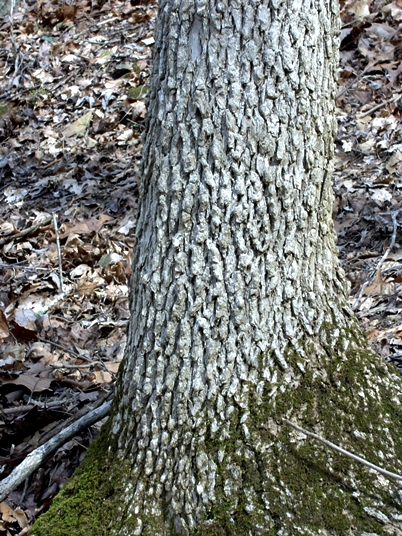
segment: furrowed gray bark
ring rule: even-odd
[[[100,471],[110,483],[107,505],[116,507],[105,522],[105,534],[147,535],[190,534],[242,535],[346,534],[356,526],[356,534],[398,534],[398,486],[318,444],[310,444],[301,434],[281,425],[283,418],[291,419],[382,466],[400,472],[401,446],[397,407],[401,400],[401,381],[369,349],[347,305],[347,287],[337,259],[331,215],[332,199],[331,186],[339,22],[337,3],[331,0],[272,0],[160,0],[154,68],[151,84],[141,178],[141,195],[133,270],[129,340],[111,418],[103,440],[110,450]],[[33,531],[34,536],[65,534],[52,512]],[[84,478],[95,466],[89,461],[73,491],[71,486],[52,511],[68,512],[68,496],[76,497]],[[90,535],[83,513],[76,523]]]

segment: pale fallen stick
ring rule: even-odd
[[[18,233],[8,235],[0,240],[0,245],[4,245],[4,244],[16,239],[23,237],[29,234],[34,232],[41,227],[46,225],[51,222],[52,218],[48,217],[43,220],[37,224],[30,227]]]
[[[3,408],[0,412],[6,415],[10,414],[27,412],[31,410],[36,407],[43,408],[48,408],[46,409],[61,407],[65,401],[56,401],[47,403],[47,404],[36,401],[28,405],[19,406],[15,406],[8,408]]]
[[[116,16],[109,19],[104,20],[97,23],[96,24],[98,27],[111,22],[115,22],[114,21],[119,19],[120,18]]]
[[[393,232],[389,246],[380,260],[377,266],[376,273],[374,277],[370,280],[367,280],[362,286],[360,290],[359,294],[352,307],[352,310],[355,311],[359,306],[363,296],[364,292],[368,285],[374,282],[377,277],[381,276],[381,267],[387,259],[395,244],[397,232],[398,224],[397,218],[402,209],[399,209],[394,212],[392,216],[393,228]],[[376,284],[375,288],[378,286]],[[367,295],[365,299],[367,299]]]
[[[74,357],[83,361],[87,361],[89,365],[70,365],[64,366],[50,365],[54,368],[82,368],[94,365],[99,365],[103,370],[107,372],[113,376],[116,374],[109,370],[103,362],[99,361],[94,361],[87,357],[79,354],[73,351],[68,348],[48,339],[43,339],[38,337],[39,341],[52,345],[58,348]]]
[[[101,406],[95,409],[82,417],[77,421],[61,431],[55,436],[40,447],[31,452],[22,463],[15,468],[10,475],[0,482],[0,503],[28,477],[51,455],[61,446],[80,432],[107,416],[111,407],[112,401],[108,401]]]
[[[64,291],[63,281],[62,260],[60,242],[59,235],[58,231],[57,216],[56,214],[53,214],[53,223],[55,231],[56,241],[57,250],[59,263],[59,267],[60,287],[60,292],[63,293]]]
[[[395,97],[395,95],[391,98],[387,100],[382,102],[370,109],[360,115],[357,116],[358,119],[361,119],[365,117],[387,105],[397,101],[400,97],[398,93]]]
[[[26,271],[51,271],[51,268],[39,267],[30,267],[22,265],[21,263],[9,264],[0,263],[0,269],[18,269]]]
[[[356,455],[329,441],[314,433],[308,431],[286,419],[283,421],[290,426],[306,435],[311,437],[323,443],[328,446],[334,450],[343,454],[358,462],[363,464],[380,473],[389,478],[390,478],[402,481],[402,475],[397,474],[386,470],[368,461],[361,457]]]
[[[361,81],[368,71],[379,63],[384,60],[377,60],[367,65],[367,66],[352,82],[347,85],[346,85],[340,90],[336,96],[336,100],[337,99],[350,89],[356,84],[360,81]]]

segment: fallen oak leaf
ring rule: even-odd
[[[93,116],[93,112],[91,111],[85,114],[72,123],[65,129],[61,132],[65,138],[74,137],[84,136],[89,126]]]
[[[81,234],[89,234],[93,232],[98,232],[103,225],[114,220],[115,219],[102,213],[99,217],[95,218],[91,218],[84,221],[78,221],[72,225],[64,223],[62,227],[62,231],[60,234],[60,238],[62,239],[68,236],[72,236],[74,234],[80,235]]]
[[[12,327],[11,330],[12,335],[14,336],[16,340],[21,341],[36,341],[38,337],[36,331],[31,330],[26,328],[25,327],[20,325],[12,319],[10,323]]]
[[[43,220],[37,224],[33,225],[30,227],[16,234],[10,234],[0,240],[0,246],[17,238],[20,238],[34,232],[41,227],[46,225],[52,221],[52,217],[48,217]]]
[[[3,381],[1,381],[1,385],[17,385],[26,387],[31,393],[40,392],[50,389],[50,385],[53,380],[49,378],[35,377],[27,373],[23,373],[16,378]]]
[[[9,326],[7,320],[7,319],[2,309],[0,309],[0,339],[4,339],[8,337],[10,332],[9,330]]]
[[[36,326],[37,315],[30,309],[18,308],[14,315],[14,319],[15,323],[24,328],[28,330],[36,332],[37,329]]]
[[[5,523],[9,523],[11,524],[16,522],[16,518],[14,516],[14,512],[12,508],[5,502],[1,502],[0,505],[0,514],[2,515],[2,519]]]
[[[26,515],[22,509],[18,506],[14,511],[13,515],[16,519],[21,529],[27,528],[29,524]]]

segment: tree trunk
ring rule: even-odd
[[[336,1],[221,0],[161,0],[156,35],[156,50],[148,109],[148,124],[143,155],[141,194],[134,262],[129,339],[110,420],[76,475],[32,530],[32,536],[103,535],[295,535],[400,534],[402,493],[392,481],[290,428],[282,420],[288,419],[392,471],[402,471],[401,411],[402,383],[396,372],[371,352],[347,304],[347,288],[337,258],[331,215],[332,203],[331,185],[339,21]]]

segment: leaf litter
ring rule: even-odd
[[[0,252],[0,477],[5,478],[31,451],[44,443],[71,422],[103,401],[111,391],[124,351],[128,318],[128,293],[137,205],[138,169],[153,48],[153,31],[156,7],[147,1],[93,2],[86,0],[61,4],[55,0],[28,1],[13,16],[0,19]],[[26,534],[34,519],[48,508],[54,496],[82,459],[88,446],[101,427],[98,423],[74,438],[61,448],[19,488],[0,504],[0,535]]]
[[[334,220],[342,265],[351,284],[351,305],[360,319],[374,347],[385,359],[393,362],[402,370],[402,342],[400,338],[402,321],[402,238],[401,234],[402,214],[399,210],[402,206],[402,89],[402,5],[383,1],[357,0],[341,1],[342,26],[340,48],[339,86],[337,104],[339,127],[336,149],[334,188],[335,195]]]
[[[154,40],[152,35],[157,7],[146,0],[103,2],[84,0],[61,4],[55,0],[27,0],[17,13],[0,19],[0,357],[0,470],[2,479],[35,448],[95,404],[99,404],[111,390],[124,350],[128,318],[128,292],[139,180],[138,169]],[[341,5],[342,22],[338,97],[337,102],[339,130],[336,142],[334,223],[338,234],[340,259],[351,286],[351,305],[362,322],[376,351],[402,369],[402,213],[397,212],[402,206],[402,5],[381,0],[342,0]],[[48,508],[54,496],[77,466],[100,428],[100,422],[67,443],[0,505],[0,535],[25,535],[35,518]],[[53,222],[53,214],[58,216],[58,232]]]

